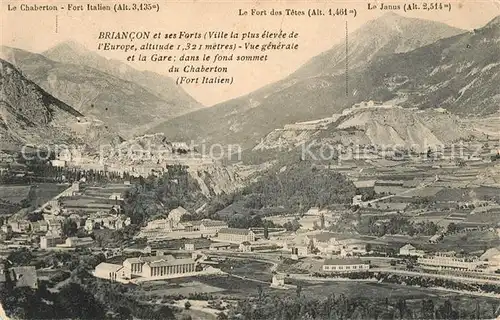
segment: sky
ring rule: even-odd
[[[216,31],[253,32],[261,33],[265,30],[290,32],[294,31],[299,34],[297,39],[282,41],[298,43],[300,49],[292,51],[276,51],[268,52],[268,62],[227,63],[228,74],[234,77],[233,84],[219,85],[208,85],[194,84],[182,86],[189,94],[202,103],[208,106],[246,94],[285,77],[297,69],[311,58],[330,48],[345,38],[345,21],[348,20],[349,32],[354,31],[368,21],[379,17],[387,11],[379,10],[368,10],[368,1],[343,2],[331,0],[327,1],[225,1],[150,1],[159,4],[160,12],[111,12],[67,11],[68,3],[76,5],[88,3],[80,1],[29,1],[30,4],[65,6],[65,10],[41,12],[8,11],[7,5],[19,5],[28,1],[22,2],[18,0],[3,0],[1,6],[1,44],[40,53],[64,41],[71,40],[78,42],[90,50],[97,51],[99,32],[116,31],[146,31],[167,33]],[[423,11],[405,12],[401,10],[396,12],[402,16],[415,17],[443,22],[452,26],[468,30],[481,27],[500,13],[500,1],[451,1],[452,11]],[[287,8],[299,10],[316,9],[326,10],[339,8],[356,9],[356,17],[322,16],[318,17],[296,16],[273,16],[269,14],[271,9],[282,10]],[[119,52],[99,51],[100,55],[127,63],[140,70],[149,70],[176,78],[180,74],[168,74],[169,63],[164,62],[127,62],[128,53]],[[267,10],[267,15],[239,15],[239,10]],[[185,42],[177,40],[162,40],[161,43],[181,44]],[[237,54],[250,54],[244,50],[233,52]],[[115,4],[108,0],[93,3]],[[374,0],[371,4],[382,3]],[[256,43],[270,42],[261,40]]]

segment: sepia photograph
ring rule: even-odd
[[[500,2],[482,0],[441,2],[316,0],[249,1],[211,0],[104,0],[2,0],[0,8],[0,320],[34,319],[119,320],[459,320],[500,319]]]

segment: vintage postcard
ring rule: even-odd
[[[0,319],[160,319],[195,320],[500,319],[500,2],[495,0],[393,1],[295,0],[291,1],[167,0],[2,0],[0,8]]]

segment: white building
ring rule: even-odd
[[[366,271],[370,269],[369,263],[365,262],[358,258],[345,258],[341,259],[337,258],[331,259],[326,259],[323,265],[322,270],[326,272],[335,272],[339,273],[352,272],[361,272]]]
[[[94,242],[93,238],[87,237],[80,238],[76,237],[68,237],[65,242],[65,247],[85,247],[92,246]]]
[[[209,250],[214,251],[225,250],[229,250],[231,248],[231,244],[227,243],[211,243],[209,249]]]
[[[417,262],[423,269],[442,270],[470,271],[476,270],[478,266],[484,263],[475,258],[462,257],[458,257],[452,252],[448,253],[438,253],[434,255],[430,256],[418,257]]]
[[[169,219],[176,225],[180,222],[181,218],[185,215],[190,213],[185,209],[182,207],[180,206],[172,210],[168,213],[168,219]]]
[[[27,220],[17,220],[19,221],[14,221],[10,223],[10,225],[12,228],[12,232],[19,233],[24,233],[30,230],[30,222]]]
[[[103,262],[96,266],[93,274],[95,277],[112,281],[126,282],[127,276],[126,268],[122,265],[112,264]]]
[[[54,167],[66,167],[66,162],[65,160],[61,160],[55,159],[56,160],[51,160],[51,165]]]
[[[273,275],[271,286],[272,287],[284,287],[285,285],[285,275],[281,274],[275,274],[277,275]]]
[[[93,219],[92,218],[88,218],[85,222],[84,229],[89,232],[93,231],[95,227],[95,223]]]
[[[291,253],[292,259],[297,259],[300,257],[304,257],[309,255],[310,254],[311,254],[310,248],[307,246],[295,246],[291,247]]]
[[[486,263],[488,272],[494,273],[495,272],[500,269],[500,250],[496,248],[491,248],[487,250],[486,250],[484,254],[480,256],[480,260],[485,262]]]
[[[312,243],[312,245],[322,253],[327,254],[336,253],[341,252],[342,248],[351,249],[350,251],[364,251],[365,246],[363,242],[349,235],[344,234],[340,234],[329,232],[323,232],[311,235],[307,235],[304,239],[304,244],[308,246]],[[346,254],[347,252],[350,250],[346,250]]]
[[[239,247],[239,251],[244,252],[251,252],[252,250],[252,246],[250,242],[246,241],[245,241],[241,243]]]
[[[342,246],[340,253],[342,257],[354,256],[358,256],[367,254],[366,247],[367,246],[363,243],[353,243],[351,244],[347,244]]]
[[[55,247],[58,245],[63,243],[63,242],[62,238],[58,236],[54,236],[48,235],[49,236],[44,236],[40,237],[40,248],[42,249],[46,249]]]
[[[399,255],[404,256],[408,256],[423,257],[425,253],[421,250],[417,250],[414,246],[410,244],[406,244],[406,245],[400,248],[399,251]]]
[[[362,199],[362,195],[355,195],[352,200],[352,205],[354,206],[358,205],[358,206],[362,204],[363,203]]]
[[[248,229],[228,228],[224,228],[219,230],[217,238],[222,241],[232,242],[237,243],[241,243],[246,241],[250,242],[254,242],[255,240],[255,236],[254,232]]]
[[[126,271],[126,276],[129,280],[134,277],[140,277],[153,280],[157,279],[178,277],[181,276],[189,276],[195,274],[195,261],[190,258],[177,259],[171,255],[164,255],[162,256],[131,258],[126,259],[123,263]]]
[[[216,233],[220,231],[220,230],[224,228],[228,228],[228,224],[226,222],[217,220],[203,219],[199,227],[202,232]]]
[[[40,221],[31,222],[30,224],[31,232],[38,233],[38,232],[42,232],[44,233],[48,231],[49,227],[48,223],[44,220],[40,220]]]
[[[166,219],[156,219],[158,220],[149,221],[146,226],[145,229],[148,230],[153,230],[157,229],[166,230],[172,230],[170,220]]]

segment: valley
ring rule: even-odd
[[[0,63],[0,259],[0,311],[13,318],[100,319],[291,319],[491,319],[500,317],[500,178],[499,57],[500,17],[472,30],[464,30],[438,22],[388,13],[368,22],[330,49],[310,59],[285,78],[246,95],[209,107],[201,105],[178,85],[191,83],[220,86],[233,80],[215,75],[227,67],[187,65],[185,72],[215,74],[209,77],[180,77],[177,84],[168,76],[136,69],[119,61],[107,59],[70,40],[38,54],[3,45]],[[250,39],[273,39],[269,42],[247,48],[254,51],[295,50],[299,44],[280,42],[286,33],[266,31],[242,34]],[[150,37],[148,33],[101,32],[98,40]],[[176,33],[181,39],[202,38],[203,33],[183,31]],[[267,61],[267,55],[247,54],[234,59]],[[155,62],[169,61],[170,55],[151,55]],[[226,38],[228,33],[211,31],[208,38]],[[284,14],[301,16],[306,11],[285,9]],[[398,10],[395,5],[383,4],[377,10]],[[265,17],[267,11],[253,9],[252,15]],[[110,49],[135,50],[132,44]],[[348,89],[344,70],[349,61]]]

